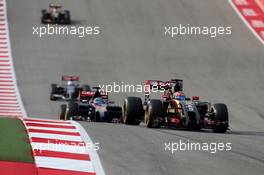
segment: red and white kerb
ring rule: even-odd
[[[87,149],[87,144],[92,144],[91,140],[84,129],[76,122],[72,121],[62,121],[50,120],[30,119],[28,118],[22,103],[16,82],[16,78],[14,69],[10,43],[7,15],[6,6],[6,0],[0,0],[0,116],[9,116],[18,117],[24,124],[28,133],[32,148],[32,153],[34,157],[38,173],[38,175],[105,175],[98,156],[95,150],[91,150]]]
[[[30,139],[36,166],[37,166],[38,172],[39,175],[51,175],[55,174],[68,175],[94,175],[96,174],[93,163],[86,144],[83,139],[79,131],[75,125],[73,121],[65,121],[45,120],[24,118],[24,119],[21,118],[25,125]]]
[[[19,92],[16,83],[16,79],[14,71],[11,50],[9,36],[8,24],[7,17],[6,8],[6,4],[5,0],[0,0],[0,116],[14,116],[25,117],[26,115],[24,108],[22,104]]]
[[[247,25],[258,39],[264,44],[264,11],[260,8],[263,8],[264,7],[264,1],[260,0],[230,0],[230,2],[233,7],[242,19]],[[263,6],[260,6],[260,4],[263,5]]]

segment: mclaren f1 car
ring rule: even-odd
[[[51,84],[51,87],[50,100],[54,101],[59,100],[74,100],[78,97],[79,91],[85,90],[88,91],[91,89],[89,85],[84,85],[80,86],[79,83],[79,77],[77,76],[62,76],[60,85],[56,84]]]

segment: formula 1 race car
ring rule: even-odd
[[[79,93],[79,91],[84,90],[90,91],[90,86],[88,85],[79,86],[79,77],[77,76],[62,76],[61,81],[61,85],[55,84],[51,84],[51,89],[50,100],[54,101],[59,100],[73,100],[77,98]]]
[[[43,24],[71,24],[71,20],[70,13],[68,10],[63,10],[61,4],[50,4],[48,10],[42,10],[42,14],[41,21]]]
[[[109,100],[108,98],[108,94],[99,90],[101,88],[95,87],[95,91],[80,91],[79,96],[77,101],[71,101],[70,100],[68,104],[62,104],[61,106],[60,119],[63,120],[79,120],[86,121],[103,122],[120,123],[120,120],[122,116],[122,107],[114,105],[114,102]]]
[[[123,108],[124,112],[123,121],[125,124],[134,125],[139,125],[143,120],[148,128],[164,126],[169,127],[183,128],[195,130],[198,130],[202,128],[206,128],[211,129],[215,132],[219,133],[223,133],[227,130],[229,125],[228,112],[227,105],[219,103],[213,105],[209,102],[200,101],[198,96],[193,96],[192,99],[186,97],[184,93],[182,92],[183,88],[183,80],[178,79],[174,79],[169,81],[151,80],[147,80],[146,83],[145,100],[143,104],[141,98],[135,97],[129,97],[125,99]],[[150,94],[153,89],[157,91],[162,92],[163,94],[161,99],[150,99]]]

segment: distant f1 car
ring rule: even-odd
[[[119,123],[122,116],[122,107],[114,105],[114,102],[109,100],[108,98],[108,94],[99,90],[100,88],[96,87],[94,91],[80,91],[79,96],[77,101],[69,101],[68,104],[62,104],[61,106],[60,119],[63,120],[80,120],[85,121],[104,122]]]
[[[79,91],[84,90],[90,91],[90,86],[88,85],[79,86],[79,77],[77,76],[62,76],[61,81],[62,79],[61,85],[55,84],[51,84],[51,89],[50,100],[54,101],[59,100],[73,100],[77,98],[79,93]]]
[[[144,121],[147,127],[158,127],[162,126],[184,128],[188,129],[197,130],[202,128],[206,128],[211,129],[215,132],[220,133],[225,133],[229,126],[228,111],[226,104],[217,103],[213,105],[209,102],[200,101],[198,96],[193,96],[192,99],[186,97],[184,93],[182,92],[183,88],[183,80],[178,79],[174,79],[169,81],[151,80],[146,80],[146,87],[145,100],[143,104],[141,98],[135,97],[128,97],[124,102],[123,111],[124,109],[123,121],[125,124],[134,125],[139,125],[141,121]],[[151,89],[155,89],[162,92],[163,94],[161,99],[150,99]]]
[[[71,18],[69,10],[63,10],[61,4],[50,4],[48,10],[42,10],[42,14],[41,21],[43,24],[71,24]]]

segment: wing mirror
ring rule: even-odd
[[[199,101],[199,96],[193,96],[192,99],[192,101]]]

